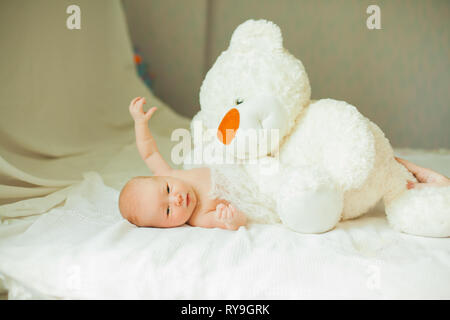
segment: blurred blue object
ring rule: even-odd
[[[138,47],[134,47],[134,62],[136,66],[137,72],[139,76],[150,90],[153,92],[153,88],[154,78],[153,74],[149,73],[147,64],[145,63],[139,50]]]

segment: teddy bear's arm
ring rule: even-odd
[[[315,102],[310,105],[295,130],[288,139],[283,147],[283,161],[295,165],[319,165],[323,167],[343,191],[359,188],[366,180],[374,166],[375,156],[375,140],[369,126],[369,121],[359,113],[357,109],[346,102],[329,99],[323,99]]]

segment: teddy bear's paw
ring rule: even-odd
[[[412,189],[405,192],[398,198],[386,205],[386,212],[389,223],[395,229],[402,232],[415,235],[430,237],[450,237],[450,186],[448,187],[426,187],[418,189]]]
[[[330,179],[326,179],[325,175],[318,175],[318,171],[313,171],[316,175],[310,174],[306,177],[297,177],[298,170],[281,186],[277,204],[278,213],[282,222],[288,227],[296,232],[305,233],[322,233],[330,230],[334,228],[341,218],[343,206],[343,194]],[[312,177],[315,177],[314,182],[310,181]],[[308,173],[313,172],[309,169]]]

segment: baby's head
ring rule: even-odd
[[[197,204],[197,197],[191,185],[182,180],[173,177],[159,176],[137,176],[128,181],[122,189],[119,198],[119,208],[123,217],[137,226],[144,227],[158,227],[163,228],[176,227],[185,224],[191,216]]]

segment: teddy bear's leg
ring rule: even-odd
[[[410,234],[422,236],[437,237],[450,237],[450,187],[426,187],[418,189],[411,189],[409,191],[406,187],[407,180],[416,181],[413,175],[404,167],[393,159],[389,164],[388,173],[386,177],[386,192],[383,198],[388,221],[393,228],[399,231]]]
[[[288,227],[296,232],[305,233],[322,233],[330,230],[334,228],[341,218],[343,206],[343,194],[326,174],[322,170],[315,168],[302,168],[289,169],[279,190],[277,205],[278,213],[282,222]]]

